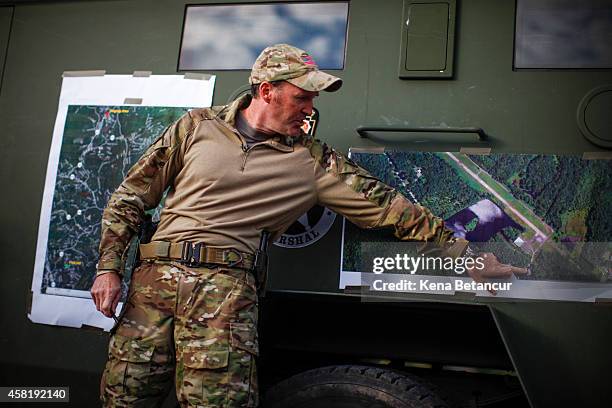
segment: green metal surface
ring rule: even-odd
[[[524,303],[497,303],[491,306],[491,310],[519,374],[522,383],[533,407],[600,407],[609,406],[612,399],[612,390],[604,379],[612,365],[612,354],[606,348],[612,341],[612,304],[592,304],[528,302]]]
[[[445,4],[436,3],[432,4],[413,4],[408,7],[408,16],[411,20],[406,20],[408,40],[406,46],[407,57],[404,65],[406,70],[412,71],[443,70],[446,68],[446,49],[447,41],[446,34],[448,30],[448,6]]]
[[[454,35],[456,8],[455,1],[439,1],[435,0],[427,1],[412,1],[404,1],[403,8],[403,17],[401,23],[401,37],[399,74],[400,78],[439,77],[447,78],[452,77]]]
[[[6,328],[0,334],[0,348],[11,351],[0,356],[0,368],[15,365],[99,373],[105,358],[107,335],[97,332],[31,324],[26,316],[35,254],[39,213],[63,70],[105,69],[109,74],[128,74],[136,70],[149,70],[156,74],[175,74],[185,1],[165,0],[118,0],[114,1],[28,2],[15,5],[0,100],[0,188],[5,194],[0,213],[0,270],[4,279],[0,294],[0,319]],[[465,0],[458,2],[453,80],[403,80],[398,77],[402,0],[377,1],[351,0],[348,42],[345,70],[333,72],[345,80],[341,92],[321,95],[316,104],[322,116],[317,135],[346,153],[350,146],[378,146],[374,141],[358,137],[356,126],[481,127],[490,137],[494,151],[511,152],[577,153],[600,150],[582,136],[575,121],[578,102],[593,88],[612,83],[611,70],[512,71],[514,16],[514,1]],[[603,364],[609,356],[611,309],[594,305],[501,303],[495,305],[497,321],[533,401],[537,407],[560,406],[573,390],[590,402],[587,390],[601,391],[607,382]],[[313,245],[300,250],[272,249],[271,289],[338,293],[341,228],[338,219],[328,235]],[[247,83],[247,71],[213,73],[217,75],[214,103],[221,104]],[[438,150],[436,145],[421,146],[402,141],[400,148]],[[610,404],[609,394],[602,394]],[[599,128],[606,123],[595,121]]]
[[[579,105],[577,111],[577,123],[580,130],[584,137],[599,147],[612,148],[612,131],[610,131],[610,112],[612,112],[612,84],[607,84],[593,89],[584,96]]]
[[[9,41],[10,30],[14,8],[10,6],[0,6],[0,93],[1,90],[4,67],[6,60],[6,53]]]

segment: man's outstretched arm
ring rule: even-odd
[[[402,241],[413,241],[429,243],[422,249],[427,253],[443,256],[457,257],[465,255],[469,241],[454,237],[453,232],[445,227],[443,220],[433,215],[427,208],[414,204],[396,190],[376,178],[342,154],[337,152],[324,143],[316,140],[307,144],[316,163],[315,172],[320,203],[341,214],[360,227],[365,229],[384,228],[392,228],[395,236]],[[507,277],[514,273],[521,274],[526,273],[526,269],[501,264],[494,255],[486,254],[483,270],[469,270],[470,277],[479,282],[490,278]]]

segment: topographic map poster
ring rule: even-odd
[[[84,324],[109,329],[114,322],[96,311],[89,292],[95,276],[102,212],[109,198],[132,166],[151,143],[171,124],[191,108],[211,106],[215,77],[204,79],[187,79],[177,75],[141,77],[122,75],[107,75],[96,77],[64,77],[49,159],[41,213],[36,260],[32,287],[33,297],[30,318],[33,322],[78,327]],[[142,100],[142,104],[126,104],[126,99],[133,102],[135,97]]]
[[[470,155],[447,152],[350,152],[351,159],[400,192],[413,203],[426,207],[445,220],[445,224],[456,236],[465,238],[481,251],[494,253],[502,262],[529,269],[528,274],[510,277],[510,286],[496,296],[508,298],[590,301],[612,298],[612,240],[612,160],[585,160],[579,155],[515,154]],[[466,274],[458,275],[457,271],[418,271],[410,273],[396,271],[374,271],[374,257],[391,258],[406,252],[418,257],[416,245],[396,241],[391,231],[361,230],[345,220],[343,235],[340,287],[353,286],[371,287],[383,272],[387,280],[397,282],[416,282],[411,286],[396,286],[402,292],[454,294],[456,289],[451,280],[472,281]],[[476,296],[492,296],[485,290],[475,290]],[[426,279],[427,285],[419,285]]]

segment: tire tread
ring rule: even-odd
[[[329,366],[317,368],[300,373],[280,382],[269,390],[265,399],[265,408],[283,408],[291,406],[282,403],[295,396],[297,392],[335,383],[352,384],[364,387],[369,387],[379,392],[387,393],[403,403],[402,407],[427,408],[448,408],[448,404],[435,393],[436,389],[429,384],[425,384],[418,378],[409,374],[384,368],[356,365],[341,365],[337,366]]]

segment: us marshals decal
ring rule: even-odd
[[[280,247],[289,248],[299,248],[307,246],[315,242],[324,236],[330,229],[335,219],[336,214],[327,208],[317,205],[301,216],[287,230],[274,244]]]

